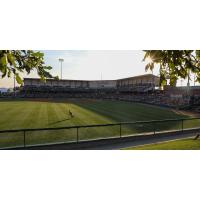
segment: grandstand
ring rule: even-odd
[[[151,92],[155,90],[155,88],[159,86],[159,77],[155,76],[151,74],[146,74],[148,75],[144,75],[115,80],[90,80],[92,81],[86,80],[63,80],[47,79],[46,82],[42,82],[40,79],[24,78],[24,85],[20,93],[26,97],[83,97],[94,97],[105,96],[105,94],[109,95],[113,95],[117,96],[121,93],[140,93]]]
[[[165,106],[177,108],[183,107],[189,105],[200,105],[200,86],[193,86],[177,87],[168,85],[164,86],[163,90],[159,89],[159,77],[152,74],[147,74],[143,75],[126,78],[115,80],[62,80],[48,79],[44,82],[39,79],[35,78],[24,78],[24,84],[19,94],[21,97],[30,98],[91,98],[119,100],[125,101],[136,102],[141,102],[145,103]]]
[[[24,79],[24,87],[28,87],[32,86],[37,87],[47,86],[52,87],[74,88],[91,89],[113,88],[132,88],[136,86],[148,86],[150,85],[156,87],[154,86],[159,86],[159,77],[156,76],[151,74],[146,74],[148,75],[143,75],[126,78],[122,79],[114,80],[89,80],[91,81],[85,80],[63,80],[47,79],[45,83],[39,79],[27,78]]]

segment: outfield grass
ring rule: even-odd
[[[191,138],[189,139],[185,139],[173,141],[165,142],[156,144],[140,146],[138,147],[133,147],[125,149],[127,150],[200,150],[200,140],[195,140]]]
[[[100,100],[59,100],[48,100],[42,99],[40,100],[8,100],[0,101],[0,130],[31,128],[45,128],[69,126],[78,125],[99,124],[132,121],[156,120],[165,119],[185,118],[188,117],[176,113],[169,109],[148,105],[118,101]],[[28,132],[27,140],[28,144],[33,144],[51,142],[72,141],[76,140],[76,130],[74,130]],[[116,136],[119,135],[119,126],[113,127],[87,128],[79,129],[79,140]],[[151,124],[147,125],[141,124],[139,125],[127,125],[122,127],[122,135],[147,132],[153,131],[153,125]],[[1,134],[0,141],[0,147],[6,145],[16,145],[23,139],[22,134],[5,134]],[[180,129],[181,125],[179,122],[173,122],[167,123],[156,124],[157,131],[161,130]],[[198,122],[188,122],[187,127],[192,127],[198,124]],[[71,119],[68,114],[69,108],[75,117]]]

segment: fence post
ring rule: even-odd
[[[121,122],[120,125],[120,139],[122,135],[121,130]]]
[[[79,141],[79,128],[77,126],[77,144]]]
[[[26,146],[26,132],[24,130],[24,149]]]

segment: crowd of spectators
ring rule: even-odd
[[[189,105],[200,105],[200,94],[190,95],[185,93],[183,94],[176,94],[175,92],[171,94],[162,90],[156,90],[152,87],[147,87],[149,86],[143,87],[139,85],[137,89],[131,88],[109,89],[107,88],[100,89],[78,88],[71,89],[73,88],[54,87],[50,87],[46,86],[38,87],[30,86],[28,87],[24,87],[19,90],[17,90],[15,94],[13,92],[5,93],[0,93],[0,97],[9,97],[30,98],[77,98],[100,99],[106,99],[124,101],[144,103],[178,108],[179,107]]]

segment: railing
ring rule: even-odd
[[[126,137],[131,135],[140,134],[157,134],[162,133],[166,131],[178,131],[182,132],[187,129],[193,129],[200,128],[200,118],[186,118],[182,119],[175,119],[157,120],[145,121],[127,122],[104,124],[91,125],[73,126],[64,127],[48,128],[29,129],[7,130],[0,130],[0,148],[13,147],[18,147],[16,146],[24,147],[36,145],[47,144],[52,144],[73,142],[77,142],[95,140],[99,139],[114,138],[119,138]]]

